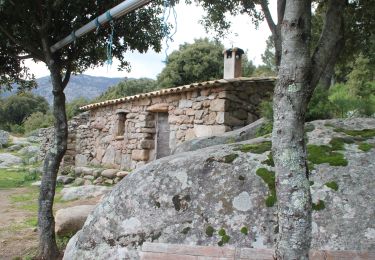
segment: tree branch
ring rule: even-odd
[[[64,90],[67,85],[70,79],[71,74],[72,70],[71,71],[71,66],[68,66],[68,67],[63,80],[62,83],[63,89],[64,87]]]
[[[312,58],[312,72],[310,85],[311,89],[311,93],[314,90],[322,74],[326,67],[329,62],[336,62],[337,57],[338,55],[337,50],[340,50],[344,40],[344,28],[343,23],[344,23],[342,14],[345,6],[345,1],[339,0],[330,0],[329,2],[321,35],[313,55]]]
[[[7,36],[9,40],[23,49],[27,52],[30,52],[33,57],[42,61],[45,61],[42,52],[36,49],[31,46],[24,43],[22,43],[15,38],[1,25],[0,26],[0,31],[1,31]]]
[[[260,3],[262,10],[272,34],[274,36],[277,34],[276,30],[276,26],[272,18],[268,5],[268,1],[266,0],[261,0]]]
[[[277,7],[278,21],[277,25],[280,26],[283,20],[285,11],[286,0],[278,0],[277,3]]]

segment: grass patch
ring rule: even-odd
[[[354,137],[361,137],[367,139],[374,137],[375,137],[375,129],[371,129],[355,130],[350,130],[341,128],[337,128],[333,130],[336,132],[341,132]]]
[[[235,148],[234,150],[238,151],[238,150],[245,153],[249,152],[257,154],[261,154],[267,151],[270,151],[272,146],[272,143],[269,141],[265,141],[267,142],[263,142],[256,144],[244,144],[240,146]]]
[[[26,226],[27,225],[29,227],[37,227],[38,223],[38,221],[37,217],[29,217],[31,218],[27,218],[24,222]]]
[[[308,160],[313,163],[316,164],[320,164],[327,163],[332,166],[347,166],[349,162],[345,159],[343,154],[334,151],[332,147],[324,145],[309,145],[307,146],[308,156]]]
[[[22,169],[0,169],[0,189],[5,189],[26,186],[37,179],[39,177],[35,174],[32,174],[27,171],[28,170]]]
[[[363,150],[361,151],[367,152],[371,150],[371,149],[375,147],[374,146],[373,144],[365,143],[364,142],[359,144],[358,145],[358,149]]]
[[[327,187],[333,189],[331,190],[337,191],[339,187],[337,183],[334,181],[329,182],[325,183],[325,187],[326,185]]]
[[[275,173],[266,169],[267,168],[258,168],[256,172],[257,175],[262,178],[262,179],[267,185],[269,189],[269,195],[266,197],[265,202],[265,203],[267,207],[273,207],[277,200],[275,184]]]

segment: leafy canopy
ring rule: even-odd
[[[46,62],[45,49],[43,51],[43,40],[49,46],[60,40],[96,17],[118,4],[121,0],[71,0],[35,1],[13,0],[0,0],[0,17],[2,17],[0,27],[0,86],[11,88],[13,83],[18,83],[23,87],[32,87],[36,84],[28,82],[32,77],[23,63],[25,58],[31,58],[35,60]],[[160,1],[152,1],[150,4],[114,21],[113,56],[121,61],[120,69],[130,69],[123,52],[137,50],[142,53],[151,48],[159,52],[161,47],[160,43],[163,36]],[[57,64],[60,72],[70,72],[80,73],[91,67],[103,64],[106,60],[106,45],[110,31],[110,26],[105,25],[100,27],[97,33],[91,32],[76,40],[74,44],[69,45],[59,50],[53,54],[53,60]]]

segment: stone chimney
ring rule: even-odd
[[[224,79],[230,79],[239,77],[243,76],[242,75],[241,56],[245,53],[242,49],[235,47],[236,48],[231,48],[226,50],[223,52],[224,56]]]

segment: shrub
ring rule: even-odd
[[[26,133],[28,133],[32,131],[37,129],[42,128],[48,127],[52,125],[54,120],[53,117],[53,115],[49,113],[45,114],[44,114],[40,112],[35,112],[28,117],[23,124],[25,129]]]

